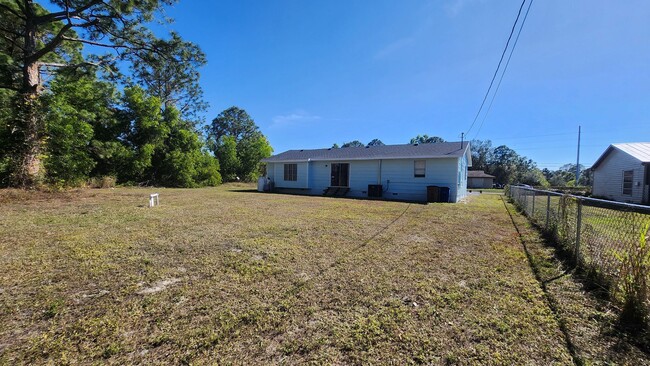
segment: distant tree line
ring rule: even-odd
[[[495,176],[496,182],[502,184],[521,183],[535,186],[550,187],[557,187],[576,186],[575,175],[576,169],[576,164],[567,164],[554,171],[545,168],[540,170],[532,160],[518,154],[513,150],[505,145],[493,147],[490,140],[472,140],[472,170],[483,170],[487,173]],[[581,171],[580,178],[576,185],[585,186],[591,185],[592,179],[592,172],[581,165]]]
[[[552,171],[546,168],[542,169],[542,172],[551,186],[556,187],[591,186],[593,181],[593,172],[581,164],[580,165],[580,179],[576,182],[575,178],[576,174],[576,164],[569,163],[562,166],[559,169]]]
[[[191,187],[220,184],[222,180],[253,179],[259,167],[259,160],[272,154],[270,145],[245,110],[233,107],[223,112],[206,128],[202,129],[203,120],[200,116],[207,108],[199,82],[199,68],[207,63],[205,56],[197,45],[186,41],[173,32],[165,38],[158,38],[145,26],[157,18],[167,0],[109,2],[90,0],[51,3],[52,13],[35,1],[16,1],[0,0],[0,143],[0,186],[32,187],[44,184],[59,186],[79,185],[93,177],[110,176],[125,184],[150,184],[179,187]],[[107,54],[82,53],[83,46],[89,44],[96,49],[109,50]]]
[[[379,139],[374,138],[367,145],[358,140],[354,140],[349,142],[346,142],[339,146],[337,143],[332,144],[332,148],[362,147],[369,146],[381,146],[386,145]],[[434,136],[430,137],[426,135],[419,135],[409,140],[409,144],[419,144],[432,143],[445,142],[445,140],[440,137]]]
[[[494,175],[497,183],[503,184],[520,183],[538,186],[549,186],[548,182],[542,172],[532,160],[520,155],[512,149],[504,145],[493,147],[491,140],[471,140],[472,162],[471,170],[482,170],[489,174]]]

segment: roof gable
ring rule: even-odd
[[[642,163],[650,163],[650,143],[646,142],[641,143],[623,143],[613,144],[608,147],[605,151],[597,160],[590,169],[596,169],[614,149],[618,150],[624,153],[629,155],[638,160]]]
[[[396,145],[388,145],[364,147],[353,147],[339,148],[317,149],[289,150],[266,159],[261,160],[264,162],[290,162],[313,161],[356,160],[399,159],[455,158],[459,158],[466,154],[470,156],[469,151],[469,142],[463,142],[461,148],[461,142],[444,142],[442,143],[414,144]]]

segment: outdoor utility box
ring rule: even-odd
[[[427,202],[439,202],[440,191],[440,187],[436,186],[427,186]]]
[[[445,203],[449,202],[450,190],[450,188],[448,187],[439,187],[439,201],[437,202],[445,202]]]
[[[383,187],[381,184],[369,184],[368,187],[368,197],[382,197]]]

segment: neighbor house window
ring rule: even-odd
[[[633,175],[634,171],[633,170],[629,170],[627,171],[623,171],[623,194],[626,195],[632,195],[633,179]]]
[[[297,164],[284,164],[284,181],[297,181]]]
[[[424,160],[415,160],[414,163],[414,177],[425,177],[426,171],[426,161]]]

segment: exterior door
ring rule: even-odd
[[[349,187],[349,163],[331,163],[331,187]]]

